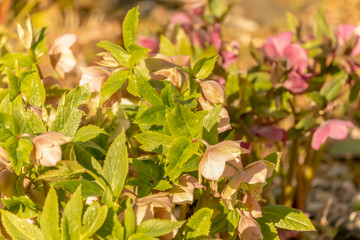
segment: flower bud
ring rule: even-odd
[[[214,105],[220,104],[224,104],[226,99],[226,97],[225,92],[223,88],[218,82],[211,80],[209,81],[205,81],[200,83],[202,93],[205,99],[209,102]]]
[[[238,210],[240,214],[240,218],[238,226],[238,234],[240,238],[240,239],[245,240],[263,239],[263,235],[262,235],[260,226],[259,225],[254,219],[250,217],[245,215],[245,214]]]

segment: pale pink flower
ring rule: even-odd
[[[199,173],[207,179],[217,181],[222,175],[225,169],[226,163],[228,161],[234,160],[239,157],[242,152],[240,145],[240,143],[234,141],[226,140],[217,144],[208,146],[203,156],[200,161],[199,166]]]
[[[241,240],[248,240],[263,239],[263,234],[262,236],[261,228],[257,222],[251,217],[247,216],[241,211],[237,209],[240,215],[240,217],[238,225],[238,234]]]
[[[294,71],[298,71],[302,74],[306,69],[308,65],[308,55],[307,51],[298,44],[290,44],[285,47],[285,48],[283,53],[284,57],[287,61],[287,67],[288,69],[293,68]]]
[[[319,150],[321,145],[329,138],[340,140],[345,139],[348,133],[348,127],[354,127],[353,123],[349,122],[350,121],[336,120],[328,120],[319,126],[315,131],[312,139],[312,143],[311,144],[313,149],[318,150]]]
[[[90,86],[91,92],[99,92],[102,86],[109,76],[111,74],[103,68],[95,66],[90,66],[92,67],[81,67],[82,75],[79,84],[80,86],[84,85],[88,83]]]
[[[56,166],[57,162],[61,161],[62,155],[62,151],[60,145],[67,143],[71,141],[71,138],[64,135],[64,134],[56,132],[47,132],[33,138],[33,142],[35,146],[36,150],[36,156],[37,162],[44,166],[50,167],[52,166]]]
[[[70,48],[76,41],[77,40],[77,36],[75,34],[71,34],[67,33],[62,35],[57,38],[52,46],[49,51],[51,58],[53,66],[55,66],[55,69],[62,78],[64,78],[64,74],[69,72],[73,70],[77,62]]]

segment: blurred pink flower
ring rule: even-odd
[[[356,27],[355,25],[354,25],[343,24],[339,26],[336,32],[337,42],[338,40],[338,45],[341,47],[345,46],[351,39],[351,37],[355,37],[355,44],[352,49],[350,53],[351,56],[355,56],[359,54],[360,52],[360,38],[359,34],[355,31]]]
[[[159,41],[156,39],[148,37],[142,37],[140,40],[139,45],[143,47],[147,48],[151,50],[149,53],[150,54],[154,54],[158,52],[159,50]]]
[[[211,43],[215,46],[218,52],[221,50],[222,43],[221,34],[220,24],[218,23],[217,23],[213,26],[213,30],[210,34],[210,39]]]
[[[318,150],[319,150],[321,145],[328,139],[326,138],[331,138],[339,140],[345,139],[347,135],[348,131],[347,127],[354,127],[353,123],[349,122],[350,121],[336,120],[328,120],[320,125],[315,131],[312,139],[312,143],[311,144],[313,149]]]
[[[53,45],[52,46],[49,51],[49,53],[51,57],[52,63],[55,68],[56,72],[63,78],[64,78],[65,73],[72,71],[75,66],[77,62],[70,48],[77,40],[77,35],[73,34],[66,33],[61,35],[55,40]]]
[[[272,60],[283,59],[287,61],[287,69],[293,68],[294,71],[298,71],[302,73],[305,71],[308,65],[308,55],[306,50],[302,48],[299,44],[291,44],[291,40],[293,36],[292,32],[283,32],[277,36],[268,38],[264,46],[264,50],[267,57]]]

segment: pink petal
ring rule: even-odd
[[[211,40],[211,42],[216,48],[218,52],[220,51],[222,43],[221,34],[220,24],[218,23],[217,22],[214,26],[214,28],[210,36]]]
[[[351,127],[355,126],[350,122],[349,121],[337,120],[329,120],[328,122],[327,120],[327,125],[328,125],[330,129],[329,136],[330,137],[338,140],[345,139],[347,135],[348,131],[347,127]]]
[[[287,31],[280,34],[275,37],[272,37],[268,38],[264,46],[265,54],[266,52],[267,57],[273,60],[276,58],[282,58],[283,56],[285,47],[289,45],[293,36],[292,32]]]
[[[295,72],[291,72],[288,77],[289,77],[284,83],[283,87],[289,90],[293,93],[300,93],[307,89],[308,87],[308,83],[305,81],[304,80],[301,75],[300,75]]]
[[[319,150],[321,145],[325,142],[329,135],[330,131],[330,129],[328,125],[324,124],[320,125],[315,131],[312,139],[312,143],[311,144],[313,149],[318,150]]]
[[[63,75],[63,73],[67,73],[73,70],[77,62],[77,61],[74,56],[70,49],[64,49],[61,55],[59,60],[56,64],[55,70],[60,74]]]
[[[84,67],[80,68],[82,72],[82,76],[79,83],[80,86],[84,85],[88,83],[89,83],[91,91],[92,92],[99,92],[102,86],[106,80],[109,76],[109,73],[105,70],[100,67]]]
[[[64,49],[68,49],[76,42],[78,38],[77,35],[73,34],[66,33],[61,35],[55,40],[53,45],[49,51],[50,56],[51,55],[55,55],[63,52]]]
[[[299,44],[291,44],[287,46],[286,46],[284,50],[284,56],[287,60],[287,66],[289,69],[292,68],[295,70],[297,70],[301,73],[305,71],[308,65],[308,55],[306,50],[302,48]]]
[[[186,13],[182,12],[178,12],[180,13],[176,13],[170,20],[170,23],[177,24],[186,25],[190,25],[192,24],[192,20],[191,16],[190,16]]]

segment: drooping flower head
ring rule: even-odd
[[[79,84],[81,86],[86,84],[89,83],[91,91],[92,92],[99,92],[102,86],[108,77],[109,77],[110,73],[104,69],[105,68],[94,66],[90,66],[92,67],[81,67],[82,75]]]
[[[357,28],[355,25],[343,24],[339,26],[336,32],[336,35],[339,48],[340,47],[346,47],[347,43],[348,44],[352,37],[354,37],[355,43],[353,46],[353,47],[350,52],[350,56],[355,56],[359,54],[360,52],[360,35],[357,30]]]

